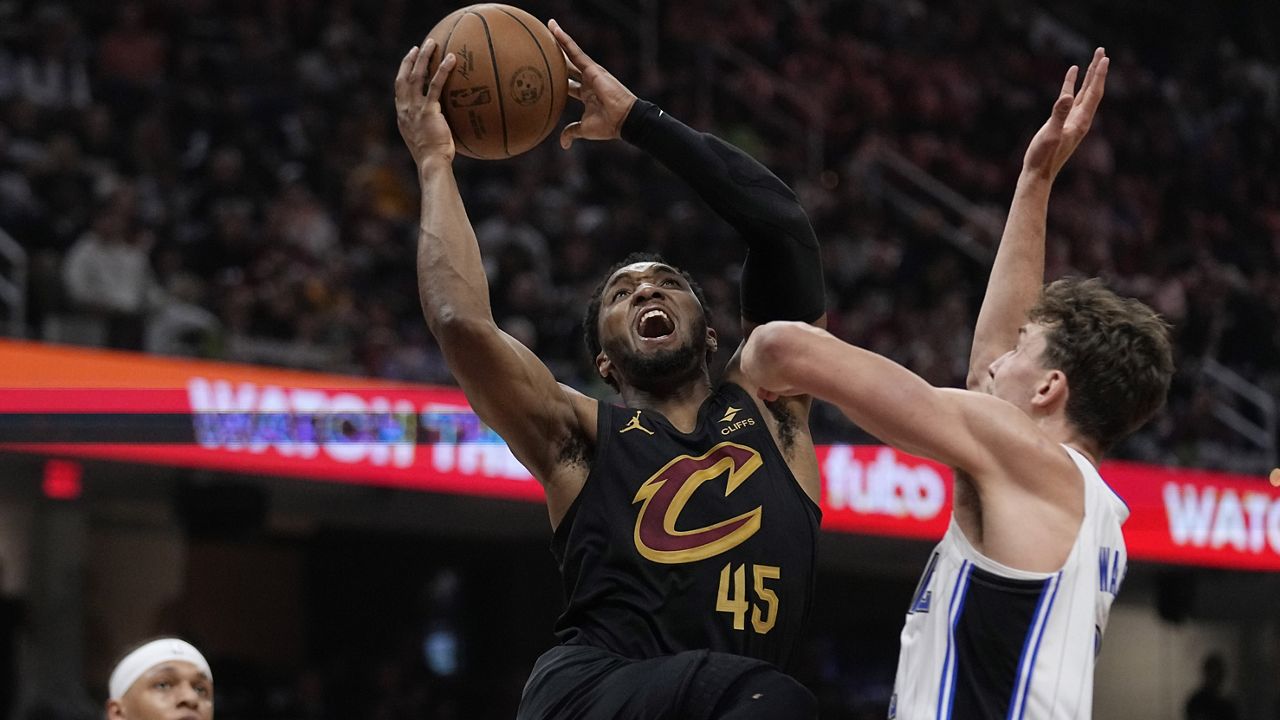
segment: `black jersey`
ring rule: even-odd
[[[695,430],[685,435],[658,413],[600,403],[595,459],[587,481],[554,534],[553,549],[564,579],[568,604],[555,629],[562,643],[597,646],[629,658],[645,658],[702,648],[762,659],[785,668],[793,655],[810,607],[820,509],[802,490],[777,447],[753,399],[739,385],[721,384],[700,407]]]

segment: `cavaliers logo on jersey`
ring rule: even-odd
[[[696,490],[703,484],[729,472],[725,495],[730,495],[762,466],[762,459],[757,450],[731,442],[722,442],[700,456],[680,455],[666,464],[641,485],[632,503],[643,502],[637,517],[634,533],[634,543],[641,555],[651,561],[668,564],[688,563],[712,557],[739,545],[760,530],[763,508],[759,506],[745,513],[707,526],[689,530],[677,530],[678,518]]]

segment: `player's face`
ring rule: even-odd
[[[707,327],[703,308],[685,278],[675,269],[662,263],[642,262],[620,268],[607,282],[601,299],[600,338],[604,352],[628,381],[660,380],[699,369],[706,355],[707,344],[712,336]]]
[[[108,707],[108,720],[211,720],[213,716],[213,685],[211,680],[193,664],[182,661],[170,661],[157,666],[144,673],[118,701],[112,701]]]
[[[1029,412],[1032,405],[1032,399],[1050,371],[1043,365],[1042,361],[1046,345],[1045,328],[1037,323],[1027,323],[1019,329],[1018,341],[1014,348],[995,360],[989,367],[988,380],[984,390]]]

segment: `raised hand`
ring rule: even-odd
[[[625,86],[600,65],[594,62],[560,26],[554,19],[547,25],[566,56],[570,70],[569,95],[583,103],[584,109],[581,119],[568,125],[561,133],[560,145],[567,150],[576,139],[601,140],[618,139],[622,126],[637,97]]]
[[[1095,114],[1104,93],[1109,61],[1103,48],[1097,47],[1078,94],[1075,89],[1078,67],[1073,65],[1067,72],[1060,95],[1055,103],[1050,117],[1033,138],[1024,158],[1024,172],[1052,181],[1089,131]]]
[[[402,60],[395,81],[395,98],[399,130],[415,161],[420,169],[434,159],[450,165],[456,153],[452,134],[441,110],[439,99],[445,82],[456,63],[456,58],[451,52],[443,58],[424,95],[423,79],[429,67],[431,57],[437,48],[435,40],[427,38],[420,47],[411,48]]]

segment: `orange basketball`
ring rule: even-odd
[[[433,28],[428,36],[436,40],[439,49],[432,55],[428,80],[446,54],[455,53],[458,61],[444,86],[440,101],[460,154],[479,159],[502,159],[531,150],[555,128],[567,100],[568,80],[565,58],[546,25],[528,13],[510,5],[489,3],[467,6],[448,15]]]

